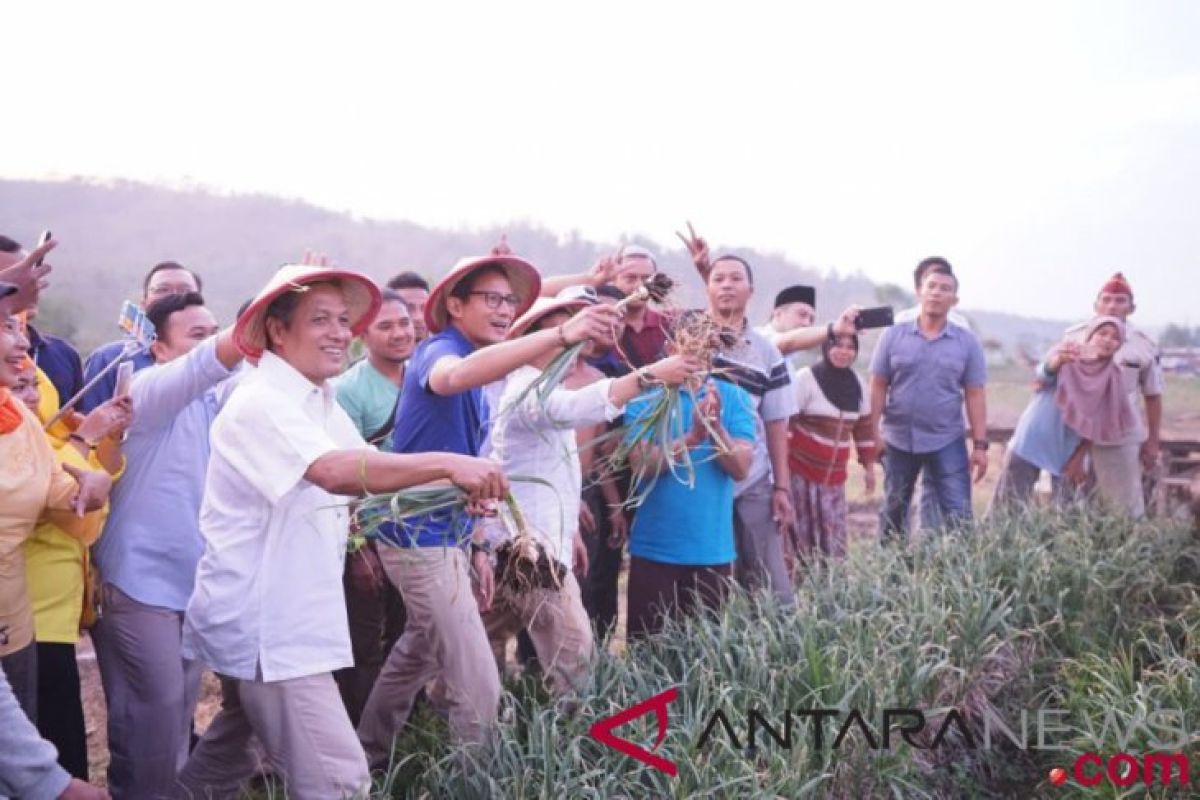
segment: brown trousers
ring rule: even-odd
[[[733,565],[693,566],[666,564],[631,555],[628,581],[627,624],[627,637],[632,639],[660,632],[667,617],[681,618],[700,610],[718,610],[727,595]]]

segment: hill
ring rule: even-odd
[[[42,327],[73,339],[83,351],[115,336],[115,319],[122,300],[138,298],[142,276],[152,264],[171,259],[193,268],[203,276],[207,300],[222,320],[230,319],[242,301],[250,297],[279,264],[300,259],[306,248],[327,253],[339,264],[354,267],[382,281],[403,269],[413,269],[434,280],[461,256],[485,252],[503,231],[517,253],[528,258],[548,275],[584,270],[602,253],[612,251],[620,243],[587,241],[574,233],[562,235],[524,222],[497,228],[446,230],[425,227],[407,222],[366,219],[297,201],[262,195],[227,195],[203,189],[176,189],[124,181],[102,183],[78,179],[63,181],[0,180],[0,232],[29,244],[47,226],[62,243],[54,255],[54,285],[42,308]],[[834,270],[798,264],[778,254],[737,248],[754,265],[758,284],[751,310],[754,321],[765,319],[776,291],[792,283],[810,283],[817,287],[822,320],[850,303],[907,302],[911,297],[901,286],[879,286],[861,274],[843,275]],[[967,309],[982,338],[996,341],[997,353],[1038,352],[1065,327],[1062,321],[1032,320],[1005,313]],[[684,279],[684,301],[699,304],[703,297],[701,284],[684,252],[678,248],[662,253],[660,268]],[[907,284],[909,266],[897,271],[897,284]],[[660,253],[663,249],[654,242],[640,241]]]

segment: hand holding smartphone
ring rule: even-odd
[[[892,306],[881,306],[861,310],[855,320],[855,327],[860,330],[888,327],[894,324],[894,310]]]
[[[131,382],[134,370],[134,364],[130,361],[125,361],[118,367],[116,380],[116,384],[113,397],[118,398],[128,395],[130,390]]]

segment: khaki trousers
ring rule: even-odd
[[[1094,445],[1090,451],[1099,496],[1111,509],[1134,518],[1144,517],[1145,510],[1140,455],[1141,443],[1121,445]]]
[[[183,798],[237,798],[241,785],[262,769],[256,749],[250,746],[252,736],[257,737],[271,765],[286,781],[286,796],[295,800],[322,800],[365,797],[371,786],[366,760],[330,672],[271,683],[221,677],[223,706],[197,746],[180,775]]]
[[[496,718],[500,694],[499,677],[472,589],[466,554],[461,549],[440,547],[406,548],[384,547],[379,554],[388,578],[400,589],[407,612],[404,633],[392,649],[367,700],[357,732],[372,766],[383,766],[389,762],[395,738],[404,727],[418,692],[432,679],[439,678],[444,686],[451,738],[457,743],[481,743]]]
[[[560,589],[532,589],[518,594],[503,586],[498,587],[493,607],[482,617],[499,673],[504,674],[507,642],[524,628],[528,631],[552,693],[557,696],[563,696],[579,690],[586,681],[593,658],[593,636],[590,622],[582,603],[580,587],[573,573],[568,572]]]

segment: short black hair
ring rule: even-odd
[[[9,253],[15,253],[20,251],[24,248],[17,241],[7,236],[0,235],[0,252]]]
[[[414,288],[419,288],[429,292],[430,287],[425,278],[413,271],[404,271],[395,276],[388,281],[386,285],[388,289],[395,290]]]
[[[197,293],[203,290],[202,280],[198,274],[176,262],[172,261],[163,261],[153,266],[147,273],[143,282],[143,295],[147,294],[152,277],[161,271],[170,270],[179,270],[187,272],[192,276],[196,284],[197,289]]]
[[[181,295],[174,294],[163,297],[151,303],[145,311],[147,319],[153,324],[157,338],[166,342],[167,324],[171,315],[192,306],[205,306],[204,297],[198,292],[189,292]]]
[[[406,302],[403,297],[393,290],[388,288],[381,290],[381,300],[383,303],[390,302],[399,302],[407,306]]]
[[[754,284],[753,270],[748,262],[743,258],[733,254],[722,254],[711,262],[713,267],[720,261],[734,261],[742,265],[746,273],[748,283]],[[711,269],[709,274],[711,277]]]
[[[508,278],[508,272],[500,263],[492,262],[480,266],[459,280],[450,292],[450,296],[458,298],[465,301],[481,279],[486,276],[495,274]]]
[[[611,284],[604,284],[596,287],[596,294],[601,297],[605,297],[619,301],[626,299],[627,295],[619,288]]]
[[[943,257],[939,256],[932,256],[926,258],[919,262],[914,270],[914,285],[918,292],[925,276],[929,271],[933,271],[953,277],[957,287],[957,278],[954,274],[953,269],[949,261]]]

